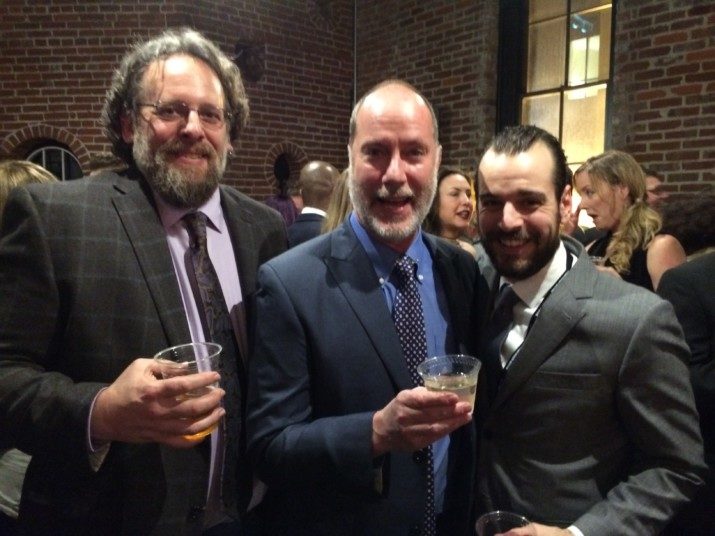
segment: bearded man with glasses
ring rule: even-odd
[[[24,486],[19,521],[25,534],[244,534],[252,479],[243,455],[243,408],[251,303],[258,266],[286,248],[285,228],[278,214],[229,187],[219,185],[233,147],[248,117],[248,103],[238,69],[216,46],[192,30],[168,31],[153,40],[134,46],[115,73],[101,117],[115,154],[129,165],[123,174],[108,172],[70,183],[17,189],[7,203],[0,238],[0,448],[14,446],[33,455]],[[168,346],[215,339],[213,327],[192,252],[202,246],[215,284],[212,305],[224,311],[223,370],[233,370],[237,379],[230,384],[215,371],[161,381],[151,356]],[[219,382],[221,386],[189,399],[181,394]],[[217,428],[207,440],[187,438],[211,426]],[[189,222],[202,222],[198,233]]]

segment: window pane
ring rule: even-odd
[[[71,153],[65,151],[64,155],[65,163],[65,171],[66,175],[62,178],[65,180],[69,180],[76,179],[82,176],[82,172],[80,167],[77,161]]]
[[[592,156],[603,152],[604,146],[605,125],[606,83],[588,88],[564,91],[564,112],[562,144],[569,162],[581,162]]]
[[[529,23],[553,18],[560,15],[564,15],[566,11],[566,0],[529,0]]]
[[[559,139],[559,102],[560,100],[559,93],[550,94],[524,98],[522,104],[522,124],[533,124],[547,131]]]
[[[569,32],[569,85],[574,86],[608,79],[609,75],[610,31],[611,8],[588,13],[575,14],[570,17]]]
[[[554,20],[530,25],[529,32],[527,88],[527,92],[531,92],[560,87],[563,85],[564,76],[565,54],[566,45],[565,40],[565,31],[566,17],[560,17]]]

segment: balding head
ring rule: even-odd
[[[326,162],[316,160],[308,163],[301,169],[299,181],[299,185],[304,204],[306,206],[317,208],[324,210],[327,208],[333,188],[340,173],[335,167]]]

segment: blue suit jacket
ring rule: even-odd
[[[306,213],[308,214],[300,214],[292,224],[288,228],[288,244],[291,248],[320,235],[322,224],[326,218],[318,214]]]
[[[423,457],[418,453],[389,453],[385,458],[382,472],[376,469],[371,451],[372,418],[375,411],[385,406],[399,391],[413,387],[402,353],[399,340],[370,260],[347,222],[334,232],[293,249],[264,265],[259,272],[256,348],[251,367],[248,409],[249,456],[255,461],[258,475],[270,486],[264,505],[269,534],[406,534],[420,530],[424,509],[426,482]],[[469,334],[468,319],[478,273],[473,257],[444,241],[428,236],[428,246],[434,258],[435,270],[444,287],[457,340],[465,344]],[[452,434],[445,517],[451,520],[450,534],[468,534],[474,459],[474,427],[466,426]],[[382,474],[382,491],[377,490],[375,478]]]

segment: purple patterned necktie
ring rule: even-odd
[[[226,392],[223,402],[226,413],[222,422],[225,441],[221,492],[224,505],[228,512],[237,512],[237,499],[236,474],[239,455],[239,443],[242,432],[241,427],[241,402],[240,393],[245,393],[245,384],[241,381],[243,368],[223,293],[216,273],[208,254],[206,228],[207,216],[200,212],[185,214],[184,219],[191,241],[191,247],[187,253],[191,260],[194,290],[204,329],[204,333],[208,340],[219,344],[223,347],[218,371],[221,376],[221,386]]]
[[[414,385],[423,385],[423,381],[417,371],[417,367],[427,356],[426,330],[421,300],[415,275],[415,261],[406,255],[401,255],[397,260],[394,267],[396,293],[393,311],[393,321],[400,340],[403,354]],[[434,467],[432,447],[428,446],[424,449],[426,464],[427,494],[425,504],[425,514],[423,530],[423,536],[436,536],[436,524],[434,498]]]

